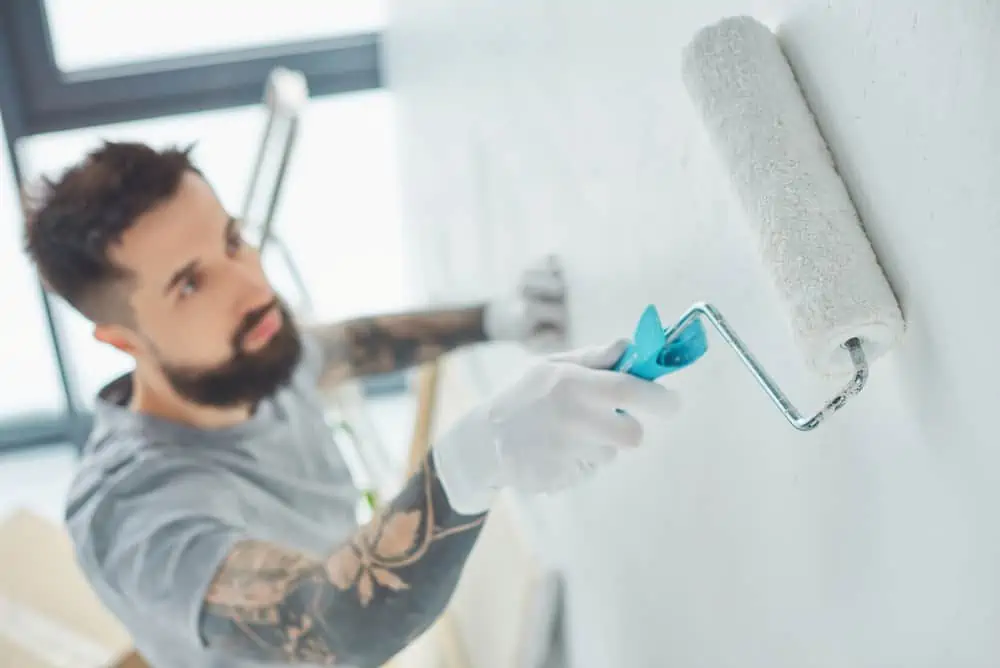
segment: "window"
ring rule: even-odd
[[[88,68],[268,45],[380,30],[385,24],[384,0],[338,0],[331,2],[316,0],[285,0],[281,2],[249,2],[245,0],[183,0],[139,2],[132,0],[44,0],[57,64],[64,71],[74,71]]]
[[[326,320],[411,306],[419,299],[406,272],[397,184],[392,97],[385,90],[315,99],[307,108],[274,223],[274,231],[284,241],[310,291],[317,319]],[[25,167],[33,175],[56,175],[104,139],[133,139],[159,147],[198,141],[194,157],[229,210],[239,214],[265,122],[263,107],[246,107],[43,135],[24,141],[23,151]],[[58,313],[68,337],[67,346],[84,405],[92,406],[93,396],[105,382],[130,366],[130,359],[93,340],[89,324],[59,300]],[[267,253],[263,259],[273,282],[294,306],[297,300],[280,257]]]
[[[62,389],[53,353],[39,289],[33,269],[22,249],[23,220],[16,186],[6,147],[0,143],[0,278],[2,282],[4,326],[0,332],[0,379],[4,379],[0,391],[0,421],[46,415],[59,416],[65,409]]]

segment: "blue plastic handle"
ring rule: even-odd
[[[674,328],[664,330],[655,306],[650,305],[645,310],[636,328],[633,341],[613,368],[637,377],[652,381],[691,365],[699,359],[707,352],[708,344],[704,328],[699,320],[692,320],[669,345],[665,342],[673,334]]]

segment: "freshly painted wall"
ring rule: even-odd
[[[679,77],[681,48],[698,27],[728,14],[751,14],[776,28],[902,304],[910,327],[902,347],[876,364],[867,390],[813,435],[794,432],[721,342],[697,366],[667,381],[684,396],[683,414],[652,430],[648,445],[571,492],[530,502],[566,569],[570,652],[575,668],[678,666],[685,668],[983,667],[1000,665],[1000,444],[996,426],[1000,356],[995,292],[1000,286],[1000,4],[995,0],[780,1],[502,0],[395,0],[388,37],[387,77],[397,99],[407,223],[423,254],[426,285],[439,299],[464,299],[506,288],[523,265],[549,249],[559,252],[570,280],[575,344],[584,344],[629,334],[643,306],[652,301],[668,319],[698,299],[715,302],[803,409],[815,406],[837,384],[811,377],[798,357],[783,312],[754,252],[752,240],[694,116]],[[478,356],[485,392],[503,382],[526,361],[519,353],[496,348]]]

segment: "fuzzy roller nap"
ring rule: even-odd
[[[875,360],[898,342],[905,328],[899,306],[869,243],[847,191],[834,166],[833,160],[773,32],[752,18],[727,18],[698,32],[683,53],[683,77],[694,104],[759,241],[759,249],[780,294],[790,310],[792,327],[810,366],[824,376],[850,372],[853,363],[842,345],[850,339],[859,339],[869,362]]]
[[[698,32],[683,52],[683,79],[715,149],[753,228],[764,263],[789,311],[793,331],[810,367],[825,376],[853,374],[845,388],[813,416],[803,416],[768,375],[718,311],[708,303],[695,304],[660,340],[637,330],[636,341],[615,368],[644,377],[667,374],[696,361],[706,350],[699,320],[708,320],[738,355],[791,424],[804,432],[815,428],[865,386],[869,364],[893,347],[903,335],[904,323],[899,306],[872,249],[826,145],[774,34],[766,27],[749,17],[727,18]],[[652,317],[646,314],[640,327]]]

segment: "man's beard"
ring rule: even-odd
[[[164,363],[162,368],[167,380],[179,395],[197,404],[223,408],[245,405],[254,405],[289,384],[301,357],[301,342],[299,333],[288,310],[278,299],[270,304],[253,312],[246,317],[233,338],[233,354],[229,360],[213,368],[197,369]],[[261,350],[251,353],[245,352],[245,338],[249,333],[273,307],[278,307],[282,316],[282,326]]]

